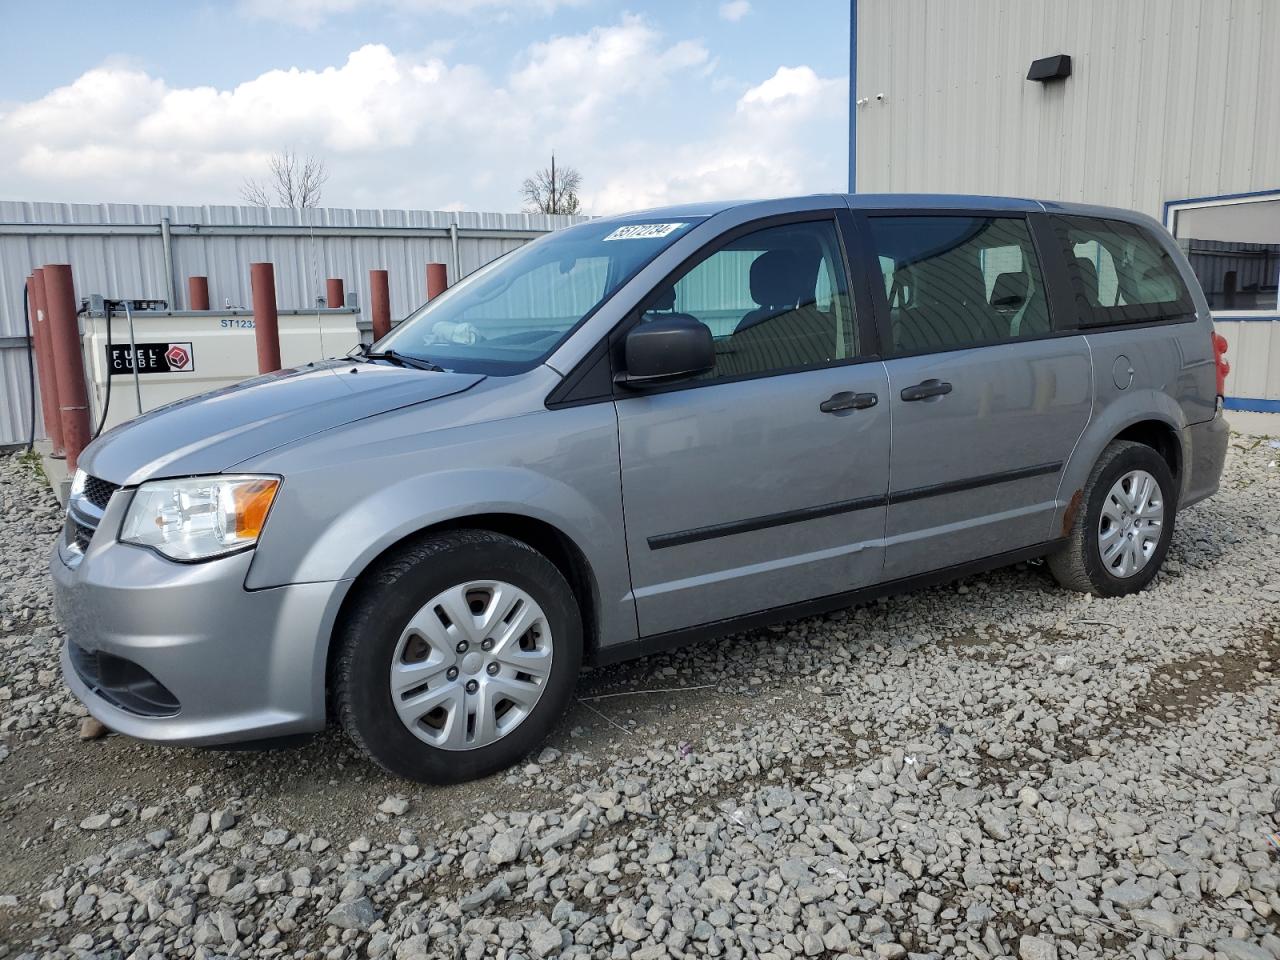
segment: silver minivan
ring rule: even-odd
[[[84,452],[51,568],[67,637],[61,660],[69,687],[107,727],[143,739],[197,745],[278,738],[321,730],[332,717],[386,770],[416,780],[447,783],[495,772],[533,751],[568,706],[582,664],[600,664],[1038,557],[1063,586],[1110,598],[1142,589],[1160,569],[1180,510],[1216,492],[1228,441],[1222,410],[1224,347],[1186,259],[1155,220],[1123,210],[992,197],[831,195],[747,203],[687,205],[583,223],[540,238],[476,272],[413,314],[367,351],[262,377],[155,411],[103,435]]]

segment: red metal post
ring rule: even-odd
[[[58,386],[60,414],[68,471],[75,471],[78,456],[90,439],[89,415],[85,373],[71,267],[65,264],[51,264],[43,268],[46,305]]]
[[[390,332],[391,326],[389,283],[388,271],[375,269],[370,271],[370,300],[373,338],[375,342]]]
[[[427,300],[431,300],[446,290],[448,286],[446,264],[429,261],[426,265],[426,278]]]
[[[210,309],[208,278],[203,276],[190,276],[188,280],[189,309],[195,311],[206,311]]]
[[[273,263],[251,263],[251,285],[259,374],[278,371],[281,367],[277,306]]]
[[[64,446],[57,383],[56,370],[48,321],[42,269],[36,268],[28,279],[28,295],[31,319],[32,340],[36,356],[43,416],[46,431],[55,457],[64,456]]]
[[[344,288],[344,281],[340,278],[328,278],[326,284],[326,304],[331,309],[336,309],[341,308],[345,305]]]

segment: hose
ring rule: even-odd
[[[30,428],[27,449],[28,454],[33,451],[36,431],[36,397],[37,387],[34,356],[34,341],[30,316],[30,297],[29,285],[24,282],[23,309],[27,339],[29,376],[31,390],[30,403]]]
[[[96,429],[93,433],[91,439],[96,439],[102,432],[107,418],[111,396],[111,390],[113,377],[110,365],[113,356],[112,343],[112,306],[108,303],[104,308],[106,316],[107,354],[106,380],[103,404],[100,418]],[[136,370],[136,357],[134,361]]]

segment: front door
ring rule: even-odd
[[[967,215],[876,215],[866,218],[869,245],[878,258],[884,286],[876,291],[887,342],[888,395],[894,424],[886,537],[885,579],[896,579],[1009,552],[1051,540],[1061,471],[1090,417],[1092,393],[1089,349],[1082,336],[1059,333],[1053,327],[1044,276],[1026,217]]]
[[[626,535],[640,634],[647,636],[838,593],[878,581],[881,573],[890,439],[886,373],[878,361],[864,362],[836,222],[826,219],[784,223],[736,233],[658,289],[649,299],[640,320],[678,313],[709,325],[718,351],[715,370],[697,379],[664,390],[639,392],[617,400]]]

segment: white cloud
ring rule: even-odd
[[[472,67],[449,67],[440,60],[400,57],[381,45],[367,45],[351,53],[343,65],[317,71],[273,70],[227,91],[207,87],[167,90],[162,99],[138,118],[137,131],[143,142],[157,145],[171,143],[214,149],[230,144],[266,144],[307,141],[337,153],[355,153],[380,148],[406,146],[415,143],[426,127],[443,121],[462,125],[475,115],[468,109],[476,98],[501,107],[502,92],[493,90]]]
[[[531,44],[503,76],[427,54],[400,54],[380,43],[359,47],[342,62],[319,70],[274,69],[231,87],[174,87],[131,64],[107,63],[33,101],[0,106],[0,181],[8,198],[83,202],[235,203],[245,177],[262,177],[271,153],[286,146],[325,158],[331,175],[323,200],[331,205],[517,210],[519,184],[551,151],[581,170],[586,184],[584,200],[589,212],[603,213],[673,201],[842,189],[845,165],[843,79],[822,78],[807,66],[785,67],[741,94],[734,107],[690,124],[689,105],[706,103],[716,84],[713,58],[702,42],[667,39],[645,19],[627,15],[616,24]]]
[[[790,67],[782,66],[768,79],[746,91],[738,102],[738,112],[746,112],[763,108],[810,109],[824,102],[833,91],[840,85],[841,81],[820,78],[809,66]]]
[[[750,0],[724,0],[719,7],[719,14],[722,19],[731,22],[741,21],[751,10]]]
[[[588,209],[597,214],[638,210],[675,203],[708,200],[749,199],[806,192],[797,170],[781,158],[774,158],[768,151],[755,149],[743,144],[700,143],[683,147],[668,155],[666,163],[657,168],[648,164],[629,165],[605,181],[604,185],[589,196]]]
[[[495,137],[528,138],[537,118],[513,107],[510,95],[473,67],[396,55],[382,45],[367,45],[351,53],[343,64],[319,70],[272,70],[230,89],[206,87],[174,88],[136,69],[104,67],[89,71],[70,85],[0,115],[0,139],[16,146],[0,158],[0,183],[26,182],[25,192],[66,199],[92,200],[106,197],[187,202],[231,202],[245,177],[262,175],[271,152],[287,145],[326,157],[331,170],[330,199],[346,194],[369,197],[390,178],[420,184],[424,150],[445,150],[453,141],[493,150]],[[391,162],[402,151],[417,152],[397,175]],[[475,159],[454,148],[459,164],[472,165]]]
[[[423,124],[440,115],[455,115],[459,99],[477,92],[492,93],[470,67],[449,68],[440,60],[398,57],[383,45],[367,45],[351,53],[343,65],[318,71],[272,70],[226,91],[207,86],[175,89],[137,69],[104,67],[88,71],[70,85],[0,116],[5,130],[34,137],[47,147],[71,149],[92,145],[97,140],[155,148],[227,150],[303,139],[340,151],[357,151],[375,146],[411,142]]]
[[[708,137],[661,152],[662,162],[635,163],[615,172],[591,198],[591,208],[601,211],[636,209],[683,201],[768,197],[845,189],[847,148],[844,132],[847,81],[842,78],[821,78],[809,66],[780,67],[772,77],[746,91],[737,102],[735,112],[708,130]],[[626,150],[623,155],[644,155],[644,151]]]
[[[121,66],[106,66],[88,71],[67,86],[56,89],[36,102],[15,107],[5,118],[7,131],[17,136],[32,136],[57,143],[72,143],[84,137],[84,123],[91,118],[95,125],[108,129],[131,123],[140,104],[154,104],[166,90],[163,81],[149,77],[144,72]]]
[[[584,123],[591,120],[604,103],[626,96],[642,96],[655,91],[673,74],[708,63],[708,50],[698,41],[682,41],[664,49],[658,32],[636,16],[626,15],[618,26],[595,28],[584,34],[557,37],[530,46],[527,64],[511,77],[511,91],[525,104],[533,105],[570,100],[568,115],[573,122]]]

